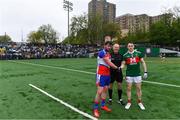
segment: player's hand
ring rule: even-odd
[[[121,67],[118,67],[118,72],[121,72],[122,71]]]
[[[146,79],[147,79],[148,76],[147,72],[144,72],[143,78]]]

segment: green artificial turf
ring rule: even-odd
[[[83,119],[83,116],[73,111],[61,104],[55,101],[34,89],[29,86],[30,83],[42,89],[60,99],[87,113],[92,115],[92,110],[93,100],[96,92],[95,79],[95,75],[72,71],[59,69],[57,68],[60,67],[73,69],[92,72],[96,73],[96,59],[51,59],[47,60],[45,59],[43,60],[34,60],[14,61],[16,62],[8,61],[0,61],[0,118],[3,119]],[[180,88],[164,86],[160,85],[147,83],[143,83],[143,100],[146,110],[142,111],[137,107],[136,98],[135,87],[133,87],[132,94],[132,106],[130,110],[126,110],[120,105],[116,103],[117,97],[116,86],[114,86],[114,95],[113,93],[114,103],[110,106],[112,109],[112,113],[107,113],[101,110],[101,119],[173,119],[180,119]],[[147,64],[149,77],[146,81],[151,81],[172,84],[180,86],[180,58],[168,58],[163,62],[158,58],[146,58]],[[124,80],[123,85],[123,97],[126,101],[126,83]],[[47,66],[54,66],[54,68],[48,67],[44,67]],[[21,64],[24,63],[34,63],[32,64]],[[45,66],[38,66],[39,64]],[[38,65],[33,65],[34,64],[38,64]]]

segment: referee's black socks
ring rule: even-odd
[[[122,97],[122,89],[118,89],[118,93],[119,101]]]
[[[109,99],[112,99],[112,95],[113,91],[112,89],[108,89],[109,95]]]
[[[122,97],[122,89],[118,89],[118,93],[119,101]],[[112,89],[108,89],[109,95],[109,99],[112,99],[112,95],[113,91]]]

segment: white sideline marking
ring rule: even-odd
[[[90,72],[79,70],[66,68],[60,67],[51,66],[38,64],[31,63],[25,62],[20,62],[9,60],[11,62],[23,64],[31,65],[35,66],[39,66],[48,68],[52,68],[57,69],[70,71],[82,73],[90,74],[94,75],[97,73]],[[169,84],[157,82],[149,81],[142,81],[146,83],[159,85],[164,86],[173,87],[180,88],[180,86],[178,85]]]
[[[90,74],[96,75],[94,74],[96,73],[84,71],[73,69],[66,68],[60,67],[51,66],[47,65],[37,64],[25,62],[19,62],[11,60],[8,61],[11,62],[24,64],[36,66],[39,66],[48,68],[52,68],[57,69],[70,71],[83,73]]]
[[[90,119],[94,120],[98,120],[98,119],[82,111],[81,111],[73,106],[72,106],[69,104],[55,97],[41,89],[31,84],[28,85],[35,89],[39,91],[47,96],[60,103],[67,107],[80,114]]]
[[[162,85],[171,87],[175,87],[180,88],[180,86],[171,84],[162,83],[150,81],[144,81],[142,82],[153,84]]]

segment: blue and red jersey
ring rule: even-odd
[[[103,58],[107,57],[110,61],[111,59],[111,55],[108,53],[110,52],[108,52],[104,49],[100,51],[99,50],[97,61],[98,65],[97,66],[97,74],[100,75],[106,76],[110,76],[110,66],[105,62]]]

